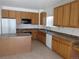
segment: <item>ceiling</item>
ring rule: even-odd
[[[0,4],[3,6],[18,7],[24,8],[37,9],[42,9],[46,8],[55,3],[59,1],[62,1],[60,0],[0,0]]]

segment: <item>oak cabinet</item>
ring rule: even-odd
[[[21,12],[20,11],[16,11],[15,18],[16,16],[16,22],[17,24],[21,24]]]
[[[58,8],[54,8],[54,25],[57,26],[58,24]]]
[[[79,27],[79,1],[75,1],[68,3],[64,5],[57,7],[54,9],[54,24],[55,26],[68,27]]]
[[[26,17],[26,12],[21,12],[21,19],[25,19]]]
[[[54,35],[53,38],[52,43],[53,45],[52,46],[53,50],[64,58],[67,59],[71,59],[71,55],[72,47],[72,43],[60,37],[58,37]]]
[[[58,8],[58,18],[57,18],[58,20],[57,24],[58,22],[58,26],[62,26],[63,22],[63,7],[61,6],[59,7]]]
[[[70,18],[70,12],[71,14],[70,9],[70,3],[67,4],[62,7],[64,7],[64,11],[63,14],[64,12],[63,19],[63,26],[69,26]]]
[[[46,45],[46,33],[39,31],[38,32],[38,40],[41,42],[45,45]]]
[[[27,19],[31,19],[33,25],[34,24],[39,24],[39,13],[31,12],[25,12],[19,11],[7,10],[2,9],[2,18],[7,18],[16,19],[17,24],[20,24],[21,23],[21,19],[24,19],[22,18]]]
[[[45,12],[41,12],[40,15],[40,25],[46,25],[46,19],[47,13]]]
[[[38,38],[37,39],[38,31],[36,30],[32,30],[32,38],[33,40],[37,40]]]
[[[70,26],[75,27],[79,27],[79,2],[72,2],[71,5],[71,9],[70,22]]]
[[[10,14],[8,12],[10,11],[6,10],[2,10],[2,18],[8,18],[8,14]]]
[[[39,13],[32,13],[32,24],[39,24]]]
[[[15,11],[9,10],[8,13],[9,11],[8,18],[15,18],[13,19],[17,18],[15,16]]]

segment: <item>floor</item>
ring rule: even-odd
[[[2,57],[0,57],[0,59],[64,59],[62,58],[56,54],[56,53],[51,51],[51,50],[46,47],[41,43],[35,40],[36,41],[33,41],[32,45],[33,43],[32,48],[33,48],[32,52],[28,53],[26,53],[14,55]]]

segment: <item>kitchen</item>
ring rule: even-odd
[[[38,4],[36,5],[37,4],[29,5],[34,2],[33,1],[28,5],[24,6],[19,3],[21,3],[27,2],[24,0],[24,2],[21,1],[20,0],[18,5],[18,0],[16,1],[3,1],[5,0],[1,1],[1,13],[0,28],[1,26],[0,33],[1,31],[0,37],[1,41],[0,39],[0,56],[5,56],[0,58],[6,59],[6,56],[7,58],[9,59],[9,54],[10,55],[14,55],[12,56],[16,58],[14,59],[18,59],[23,57],[23,55],[22,55],[18,57],[13,56],[16,55],[16,56],[23,53],[26,53],[24,57],[24,59],[26,58],[31,59],[35,57],[38,59],[41,57],[41,59],[59,59],[79,59],[79,39],[79,21],[79,1],[77,0],[63,0],[51,1],[51,0],[46,2],[46,6],[44,5],[43,4],[45,2],[37,1],[36,2],[40,3],[38,2],[42,3],[42,5],[42,6]],[[27,54],[32,54],[32,56],[27,56]],[[33,8],[31,9],[27,9],[28,7]],[[38,7],[39,6],[38,10],[36,7]],[[11,7],[9,6],[10,4],[11,6]],[[6,55],[8,55],[8,57],[7,57]],[[21,7],[23,8],[18,8]],[[43,8],[46,7],[48,8]],[[44,50],[41,50],[42,49]],[[36,53],[38,54],[35,54]]]

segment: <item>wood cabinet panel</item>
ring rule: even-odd
[[[9,11],[8,10],[4,10],[3,8],[2,13],[2,18],[8,18]]]
[[[15,16],[15,11],[9,10],[9,14],[8,18],[15,18],[13,19],[17,18]]]
[[[47,13],[45,12],[41,12],[40,15],[40,25],[46,25],[45,22],[46,24],[46,19]]]
[[[75,27],[79,27],[79,2],[72,2],[71,5],[71,11],[70,22],[70,26]]]
[[[16,22],[17,24],[21,24],[21,12],[20,11],[16,11],[15,18],[16,16]]]
[[[45,46],[46,44],[46,33],[39,31],[38,34],[38,40],[44,44]]]
[[[0,56],[13,55],[20,53],[30,52],[31,50],[31,46],[32,48],[31,43],[31,37],[23,36],[19,36],[21,37],[2,37],[2,39],[0,41]]]
[[[63,6],[59,6],[61,7],[58,7],[58,26],[62,26],[63,24]]]
[[[54,25],[57,26],[58,24],[58,8],[54,8]]]
[[[72,46],[71,42],[67,41],[64,39],[60,37],[58,37],[54,35],[53,38],[52,45],[52,49],[64,58],[67,59],[71,59],[71,56]]]
[[[63,26],[69,26],[70,18],[70,3],[63,6],[64,7],[64,11],[63,20]]]

